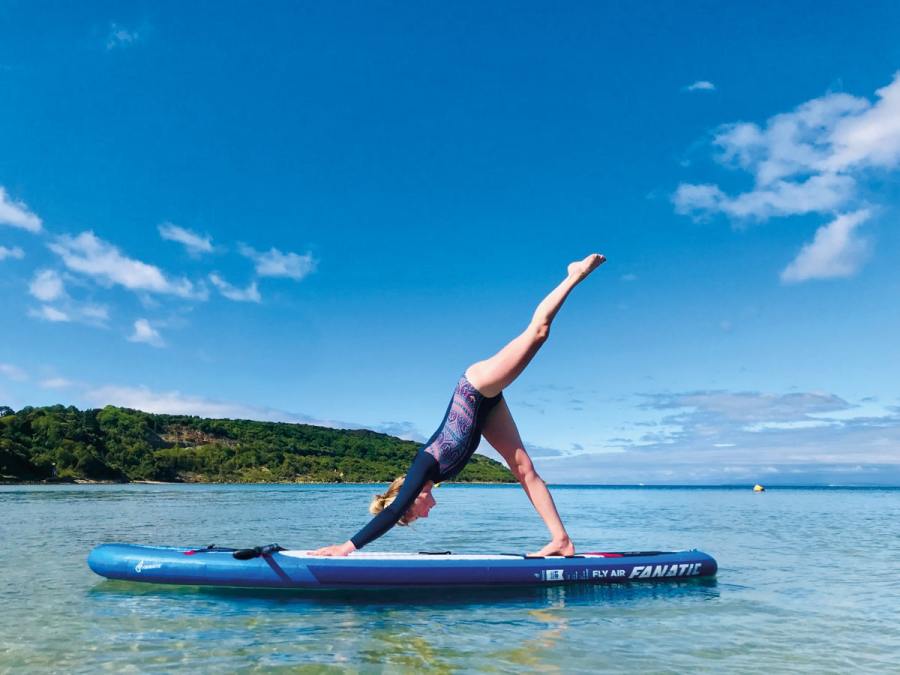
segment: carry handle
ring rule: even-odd
[[[233,553],[233,557],[239,560],[248,560],[259,557],[270,555],[277,552],[287,550],[275,543],[272,544],[245,549],[239,549]]]

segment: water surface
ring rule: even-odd
[[[88,485],[0,487],[0,671],[53,671],[57,672],[211,670],[413,671],[427,667],[437,671],[656,671],[900,672],[900,489],[777,489],[758,495],[744,489],[605,489],[573,487],[553,489],[561,513],[581,550],[701,549],[717,557],[720,567],[717,581],[543,588],[364,592],[298,592],[198,589],[105,581],[91,573],[84,561],[90,548],[100,542],[245,546],[275,542],[296,549],[344,541],[363,521],[372,486]],[[514,486],[444,486],[434,491],[439,504],[428,520],[394,530],[369,548],[394,551],[525,552],[545,544],[543,527],[521,490]]]

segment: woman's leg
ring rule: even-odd
[[[552,321],[573,288],[605,260],[601,254],[591,254],[583,260],[572,263],[568,266],[568,275],[538,306],[529,325],[524,332],[513,340],[496,354],[488,359],[474,364],[468,368],[465,374],[474,387],[487,397],[495,396],[518,377],[547,339]]]
[[[520,483],[537,511],[550,531],[552,541],[533,555],[537,556],[558,555],[574,555],[575,548],[560,518],[552,497],[546,485],[534,469],[532,462],[525,449],[518,431],[505,400],[501,399],[489,415],[482,430],[483,437],[503,456],[513,474]]]

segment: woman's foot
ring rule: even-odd
[[[575,547],[569,538],[562,540],[553,540],[539,551],[528,555],[530,557],[563,556],[571,556],[575,554]]]
[[[583,260],[574,262],[568,265],[568,273],[569,277],[575,277],[577,283],[584,279],[596,268],[606,261],[605,256],[596,253],[587,256]]]

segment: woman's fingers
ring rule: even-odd
[[[332,545],[330,546],[326,546],[310,552],[311,556],[330,557],[338,556],[342,557],[348,555],[349,552],[345,550],[345,545]]]

